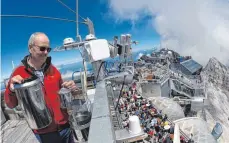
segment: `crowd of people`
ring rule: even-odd
[[[144,142],[149,142],[156,143],[154,142],[163,143],[171,143],[173,142],[174,134],[174,125],[171,124],[168,120],[168,118],[166,114],[162,114],[162,110],[157,110],[150,100],[143,98],[138,92],[136,88],[136,83],[133,83],[132,86],[123,90],[119,102],[118,110],[122,117],[123,122],[122,123],[124,128],[128,128],[129,124],[128,117],[134,115],[139,116],[140,124],[144,132],[147,133],[147,137],[144,140]],[[185,143],[185,139],[182,135],[180,138],[181,143]]]

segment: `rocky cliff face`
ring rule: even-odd
[[[215,84],[213,85],[224,89],[226,89],[228,92],[229,90],[229,68],[224,65],[221,63],[215,58],[211,58],[208,63],[204,69],[204,71],[203,71],[208,78],[208,82]]]
[[[206,91],[209,103],[209,104],[206,109],[206,119],[210,127],[213,128],[213,127],[216,122],[220,122],[222,124],[223,128],[223,133],[219,141],[220,142],[224,143],[229,142],[229,91],[229,68],[227,67],[221,63],[215,58],[211,58],[201,74],[206,84]]]

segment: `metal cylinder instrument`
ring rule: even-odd
[[[46,106],[46,104],[44,98],[44,94],[42,85],[41,81],[37,78],[33,78],[28,79],[25,79],[23,83],[21,84],[14,84],[15,92],[16,92],[16,96],[21,107],[23,111],[25,117],[31,129],[41,129],[46,127],[52,122],[52,118],[48,109]]]
[[[61,88],[61,91],[60,89],[59,93],[61,104],[61,108],[71,108],[72,97],[71,90],[66,88]]]

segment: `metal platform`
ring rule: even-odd
[[[24,120],[9,120],[1,126],[1,133],[0,140],[1,138],[1,143],[39,143],[31,129],[29,127],[26,121]]]

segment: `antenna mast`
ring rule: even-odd
[[[78,21],[78,0],[76,0],[76,22],[77,20],[76,25],[76,30],[77,38],[79,36],[79,32]]]

